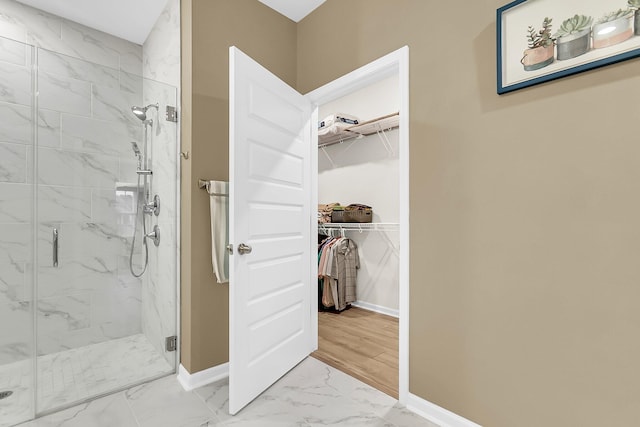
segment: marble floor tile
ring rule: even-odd
[[[224,379],[208,385],[195,389],[194,393],[199,396],[216,417],[219,421],[225,421],[231,418],[228,412],[228,402],[229,398],[228,391],[228,378]]]
[[[397,403],[383,415],[382,418],[390,422],[397,427],[438,427],[437,425],[427,420],[412,412],[398,403]]]
[[[7,427],[29,419],[33,416],[32,397],[33,399],[33,363],[29,359],[7,364],[0,366],[0,391],[13,391],[12,395],[4,399],[0,403],[0,427]]]
[[[268,427],[364,426],[373,427],[438,427],[433,424],[402,407],[396,400],[341,372],[313,358],[307,358],[280,380],[233,417],[228,414],[228,380],[225,379],[189,392],[184,391],[173,375],[34,420],[19,427],[104,427],[108,426],[129,427],[211,427],[215,426]]]
[[[209,408],[220,421],[222,426],[298,426],[302,427],[331,425],[338,426],[374,426],[387,427],[412,426],[437,427],[420,417],[402,408],[395,399],[313,358],[307,358],[235,416],[228,415],[228,380],[224,380],[196,389],[195,393],[202,398]],[[406,424],[412,420],[417,422],[413,424]],[[397,426],[394,421],[400,422]]]
[[[44,412],[98,395],[106,393],[155,377],[172,372],[173,369],[142,333],[131,336],[38,357],[38,412]]]
[[[46,412],[119,389],[170,373],[174,370],[143,334],[135,335],[38,357],[37,362],[37,412]],[[29,359],[0,366],[0,390],[11,390],[14,394],[0,402],[0,427],[9,427],[30,418],[33,413],[33,396],[32,361]],[[44,422],[53,419],[52,424],[32,424],[39,427],[52,425],[77,426],[130,426],[126,422],[110,423],[111,419],[121,420],[112,411],[119,412],[123,405],[130,413],[128,403],[123,394],[119,401],[85,404],[76,407],[75,412],[68,410],[46,417]],[[103,424],[90,422],[92,416],[102,420]],[[107,415],[92,415],[96,411]],[[76,425],[76,419],[85,420]],[[139,423],[135,422],[132,426],[139,427]]]
[[[56,427],[60,426],[69,427],[139,427],[134,415],[121,392],[116,394],[105,397],[52,414],[21,425],[21,427]]]
[[[124,394],[138,421],[140,427],[187,427],[204,425],[208,422],[218,421],[205,404],[195,393],[185,392],[173,375],[162,379],[129,389]]]

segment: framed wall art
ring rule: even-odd
[[[497,93],[501,94],[640,56],[640,0],[516,0],[497,10]]]

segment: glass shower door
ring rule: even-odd
[[[33,47],[5,38],[0,38],[0,427],[7,427],[32,418],[34,413],[33,404],[34,377],[33,372],[34,343],[33,312],[33,222],[34,190],[31,175],[33,169],[33,107],[34,103],[33,78]]]
[[[38,48],[38,119],[36,156],[38,261],[36,304],[37,382],[36,413],[46,412],[174,372],[177,354],[165,348],[166,336],[176,335],[176,276],[159,278],[157,269],[176,268],[176,243],[168,224],[175,223],[175,207],[166,195],[158,215],[141,213],[147,197],[142,188],[158,192],[164,185],[160,168],[175,169],[175,164],[159,165],[164,150],[175,150],[176,138],[175,123],[166,124],[156,107],[148,110],[149,122],[142,122],[132,111],[132,107],[151,104],[145,80],[129,73]],[[132,142],[146,155],[151,175],[137,174],[139,166]],[[150,232],[157,223],[163,228],[159,247],[143,236],[143,230]],[[174,88],[171,95],[153,102],[176,103]],[[133,276],[143,271],[147,262],[146,272],[139,277]],[[143,150],[146,135],[148,150]]]

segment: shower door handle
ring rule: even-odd
[[[58,235],[59,235],[58,231],[55,227],[53,230],[53,239],[52,243],[53,249],[53,267],[58,267]]]

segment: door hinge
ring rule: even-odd
[[[165,342],[165,347],[167,352],[171,352],[176,351],[177,347],[177,336],[169,336],[171,337],[166,337]]]
[[[176,107],[170,106],[166,106],[166,120],[170,122],[177,122],[178,120],[177,114]]]

